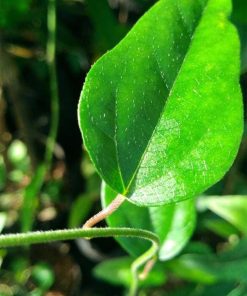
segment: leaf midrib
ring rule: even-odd
[[[189,44],[188,49],[184,57],[178,72],[175,78],[171,88],[169,92],[163,108],[158,119],[154,129],[152,133],[144,151],[141,157],[131,178],[127,187],[122,194],[126,196],[128,195],[128,192],[131,186],[140,167],[144,157],[151,143],[153,137],[159,124],[166,107],[168,101],[175,86],[184,64],[186,62],[188,54],[189,53],[192,46],[194,37],[196,34],[199,26],[203,19],[203,16],[208,5],[209,0],[208,0],[204,7],[203,6],[202,11],[198,21],[196,25],[195,23],[195,28],[190,39],[191,43]],[[116,153],[119,170],[120,177],[123,183],[123,187],[125,188],[125,185],[123,181],[122,175],[121,168],[119,164],[119,159],[117,147],[117,142],[116,145]],[[156,62],[158,63],[157,59],[154,52],[153,56],[154,56]],[[178,11],[179,11],[179,7],[176,7]]]

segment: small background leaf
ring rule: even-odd
[[[185,254],[180,256],[180,257],[166,263],[166,266],[172,270],[175,274],[181,278],[192,281],[199,282],[206,284],[210,284],[218,282],[238,282],[247,284],[247,280],[246,276],[247,272],[247,239],[242,239],[237,245],[228,250],[223,252],[218,255],[210,254]]]
[[[133,258],[125,257],[121,258],[113,259],[105,261],[96,266],[94,270],[94,274],[96,277],[106,281],[114,285],[121,285],[129,287],[131,282],[132,277],[131,272],[131,265],[133,262]],[[166,279],[165,271],[162,265],[156,264],[149,274],[149,276],[143,281],[139,282],[141,287],[150,287],[159,286],[165,283]]]
[[[68,226],[69,228],[73,228],[80,227],[85,220],[93,206],[94,201],[93,197],[89,194],[82,194],[84,195],[80,195],[74,202],[70,211],[69,215]]]

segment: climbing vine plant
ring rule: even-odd
[[[102,188],[102,205],[106,208],[120,193],[128,199],[116,213],[107,218],[108,224],[113,227],[125,226],[146,229],[157,234],[160,240],[159,259],[166,260],[177,254],[184,246],[192,234],[195,224],[195,213],[194,198],[221,179],[230,167],[236,155],[240,143],[243,126],[243,115],[241,94],[238,80],[240,71],[239,50],[239,42],[235,28],[229,21],[231,10],[231,0],[216,0],[180,1],[160,0],[141,18],[125,38],[113,49],[96,62],[88,74],[83,89],[78,110],[78,115],[85,146],[98,172],[104,181]],[[118,238],[120,243],[132,256],[138,256],[147,248],[146,241],[135,242],[128,238]]]
[[[89,238],[114,236],[128,253],[136,258],[131,266],[132,276],[130,295],[136,295],[139,280],[145,278],[157,260],[167,260],[179,253],[191,236],[195,225],[196,215],[194,201],[197,196],[222,178],[232,164],[238,150],[243,130],[243,111],[239,80],[240,65],[239,52],[239,41],[235,28],[228,19],[231,13],[231,0],[160,0],[141,18],[123,40],[114,48],[97,61],[88,74],[81,95],[78,111],[78,116],[84,142],[92,161],[103,180],[102,189],[102,201],[103,211],[85,223],[84,229],[74,229],[0,236],[0,246],[4,247],[82,237]],[[108,219],[109,228],[88,229],[104,217]],[[139,267],[145,265],[143,272],[139,274]],[[152,241],[151,249],[147,241]],[[132,240],[139,237],[145,240]]]

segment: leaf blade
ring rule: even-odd
[[[161,0],[144,15],[122,42],[98,61],[88,74],[82,93],[78,111],[83,138],[90,155],[100,175],[114,190],[125,195],[138,205],[149,206],[176,202],[193,197],[205,190],[221,178],[230,167],[237,152],[242,132],[242,105],[239,84],[239,43],[236,32],[227,19],[231,9],[230,0],[193,1],[189,4],[186,0],[180,1]],[[160,30],[153,30],[158,26]],[[104,157],[100,156],[104,150]]]

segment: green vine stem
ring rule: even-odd
[[[130,296],[135,296],[137,292],[138,286],[138,272],[140,267],[153,258],[154,258],[158,251],[159,247],[159,240],[157,236],[152,232],[140,229],[128,228],[93,228],[87,229],[78,228],[74,229],[57,230],[31,232],[16,234],[12,234],[0,235],[0,248],[20,246],[34,244],[45,243],[63,240],[71,240],[79,238],[88,238],[111,237],[133,237],[148,240],[152,242],[150,249],[134,261],[131,268],[132,274],[132,282],[130,290]]]
[[[145,276],[146,277],[142,277],[143,273],[139,275],[138,270],[146,263],[152,263],[150,264],[153,268],[154,263],[156,260],[156,255],[159,248],[159,245],[153,244],[150,249],[143,254],[134,261],[131,266],[132,280],[129,296],[136,296],[137,293],[139,280],[143,280],[146,278],[147,274],[151,269],[151,268],[147,271],[144,270]]]
[[[95,225],[109,216],[117,210],[127,198],[120,194],[118,194],[116,198],[106,207],[95,215],[86,221],[84,225],[83,226],[85,229],[93,227]]]
[[[152,232],[140,229],[128,228],[92,228],[88,229],[76,228],[74,229],[55,230],[45,231],[39,231],[23,233],[14,234],[10,234],[0,235],[0,248],[11,247],[52,242],[56,241],[67,240],[71,240],[81,238],[88,238],[111,237],[134,237],[151,241],[155,247],[155,249],[158,249],[159,241],[158,237]]]
[[[139,279],[140,280],[144,280],[155,263],[156,259],[156,255],[159,245],[153,243],[152,247],[146,252],[136,259],[133,263],[131,267],[132,279],[130,290],[130,296],[135,296],[137,292]],[[83,226],[83,229],[89,229],[95,225],[99,222],[103,220],[117,210],[123,203],[126,199],[126,197],[120,194],[118,194],[116,198],[106,207],[88,220],[86,222]],[[139,276],[138,271],[141,266],[145,264],[146,262],[146,264],[143,271]],[[90,237],[86,237],[87,239]]]

